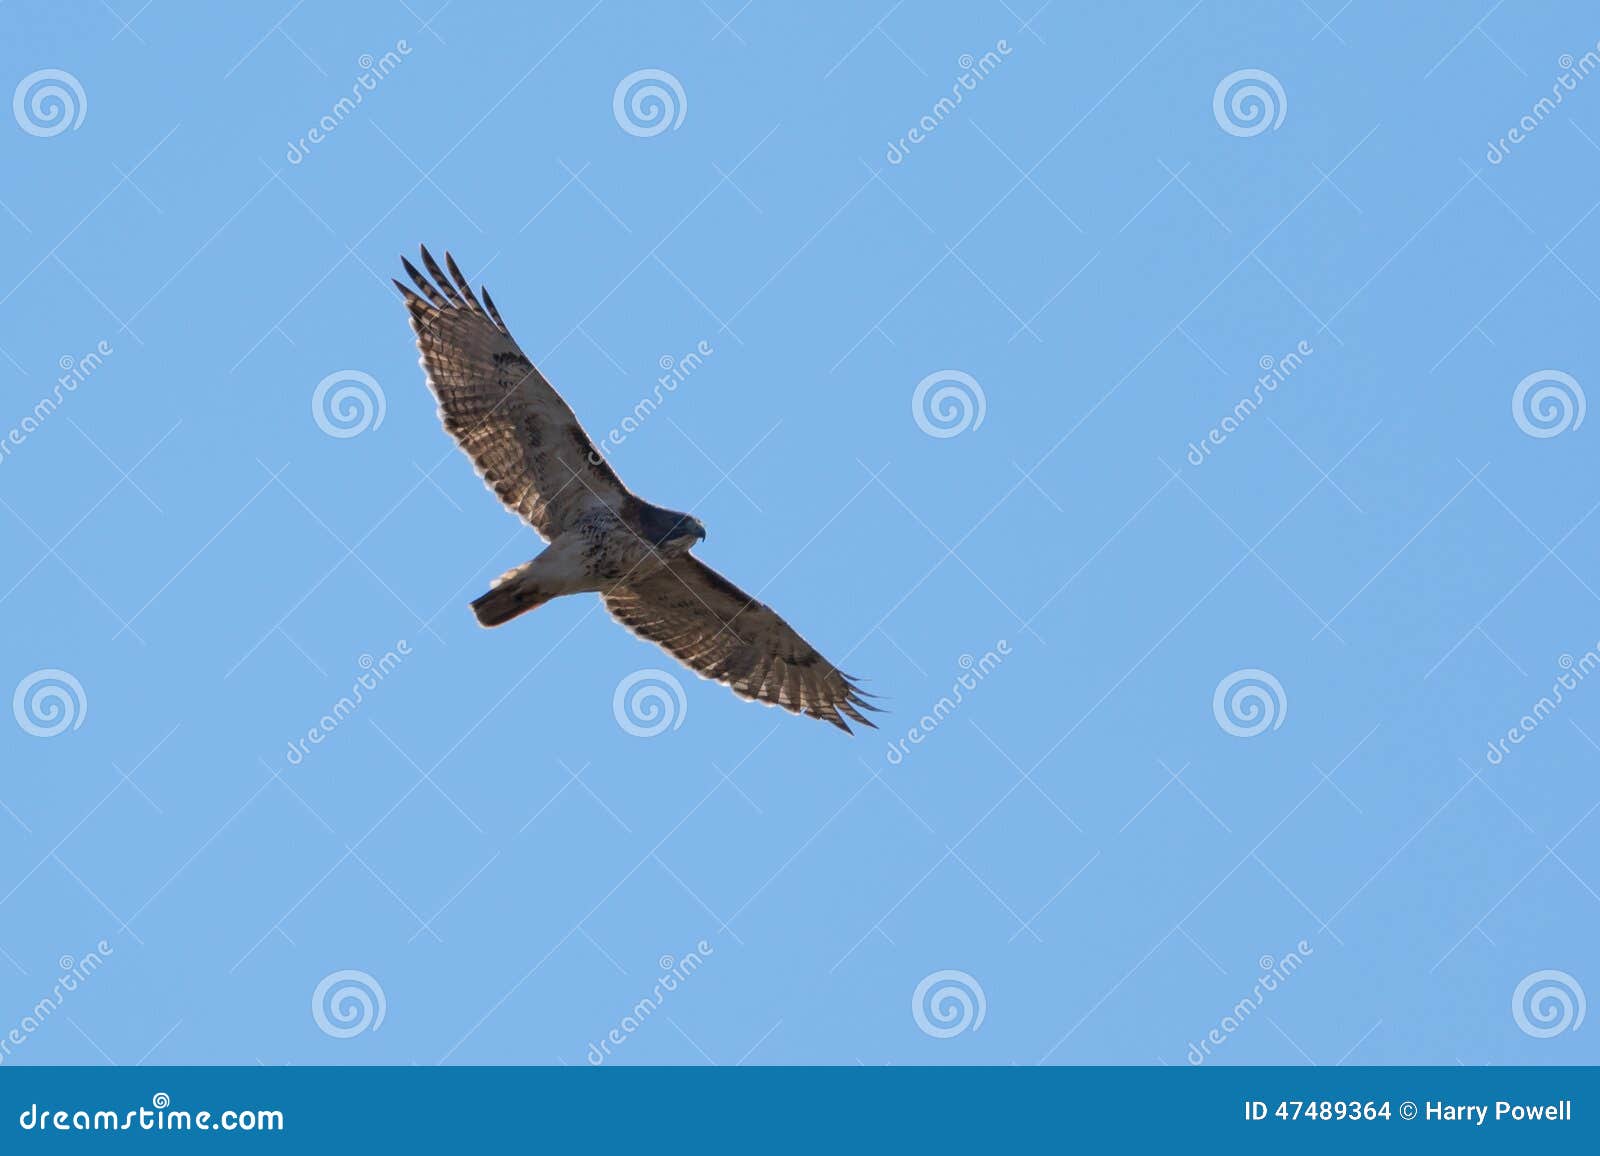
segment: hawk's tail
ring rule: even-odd
[[[472,602],[471,607],[480,625],[486,628],[499,626],[549,601],[552,595],[540,588],[539,584],[531,580],[525,566],[513,569],[496,580],[489,591]]]

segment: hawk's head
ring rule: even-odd
[[[646,540],[665,553],[676,556],[687,553],[693,546],[708,536],[704,526],[695,516],[658,507],[652,507],[647,509],[640,520]]]

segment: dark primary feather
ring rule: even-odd
[[[618,502],[628,491],[585,434],[574,413],[515,343],[485,291],[482,306],[451,256],[446,255],[447,274],[424,247],[420,252],[426,275],[402,257],[402,262],[416,289],[395,282],[405,299],[430,387],[438,400],[441,420],[500,500],[549,540],[597,502]]]
[[[880,710],[865,701],[869,696],[839,671],[775,612],[693,557],[686,555],[602,595],[609,612],[634,633],[656,643],[702,677],[726,684],[739,696],[832,723],[850,733],[845,717],[869,727],[876,727],[862,712]]]

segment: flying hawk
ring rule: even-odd
[[[429,386],[438,399],[441,422],[472,461],[488,487],[550,544],[535,559],[504,574],[471,606],[481,626],[496,627],[559,596],[598,591],[611,615],[637,635],[655,643],[699,675],[728,685],[738,696],[832,723],[850,734],[846,718],[870,727],[868,695],[798,634],[783,618],[689,553],[707,534],[698,518],[647,503],[629,490],[596,449],[569,407],[513,340],[485,288],[480,302],[447,252],[448,277],[424,247],[420,254],[429,277],[401,258],[416,290],[395,281],[407,305]]]

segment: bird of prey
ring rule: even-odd
[[[506,572],[471,605],[480,625],[497,627],[559,596],[597,591],[611,615],[637,635],[658,645],[701,677],[724,683],[740,697],[826,721],[850,734],[847,719],[870,727],[868,696],[776,613],[689,553],[707,534],[698,518],[646,502],[629,490],[594,446],[571,409],[513,340],[486,288],[480,302],[448,252],[443,270],[425,248],[420,250],[427,276],[402,257],[415,289],[395,281],[406,303],[429,386],[437,399],[442,423],[501,502],[533,527],[549,544],[534,560]]]

